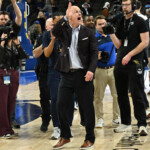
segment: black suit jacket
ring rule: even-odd
[[[90,71],[94,73],[97,65],[98,52],[98,48],[96,40],[94,35],[92,31],[87,28],[83,26],[81,26],[79,33],[77,50],[82,64],[85,70],[86,71]],[[68,23],[63,17],[56,25],[53,29],[52,32],[55,37],[56,35],[56,38],[60,39],[60,40],[62,44],[62,51],[55,66],[55,69],[61,72],[69,72],[70,66],[69,53],[69,49],[71,42],[72,33],[72,29]]]

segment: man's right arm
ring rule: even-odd
[[[119,40],[115,34],[110,34],[110,36],[112,40],[113,43],[117,49],[119,49],[122,43],[120,39]]]
[[[58,37],[62,37],[62,32],[61,28],[65,25],[69,18],[69,16],[71,9],[72,5],[71,2],[69,2],[68,7],[66,11],[66,13],[65,17],[64,17],[57,22],[55,26],[52,30],[52,34],[57,38]]]

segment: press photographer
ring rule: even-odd
[[[105,17],[101,15],[100,15],[95,18],[96,35],[95,33],[98,45],[98,62],[96,70],[94,83],[95,89],[94,99],[96,116],[97,118],[97,122],[96,127],[103,127],[104,123],[103,112],[103,103],[104,93],[107,85],[109,85],[113,99],[113,113],[112,124],[115,125],[119,125],[120,121],[120,116],[118,104],[117,99],[117,95],[115,86],[115,82],[113,73],[115,61],[116,60],[115,47],[110,37],[110,35],[106,35],[103,31],[103,27],[107,24]]]
[[[6,24],[10,19],[9,14],[5,11],[1,11],[0,14],[0,22],[1,28],[0,33],[1,37],[0,48],[0,137],[5,138],[10,138],[13,136],[14,132],[11,125],[11,121],[12,115],[14,111],[15,106],[16,96],[18,90],[19,82],[19,74],[18,70],[19,64],[19,59],[27,58],[28,57],[23,50],[20,44],[18,37],[22,22],[22,15],[20,10],[16,2],[16,0],[11,0],[16,16],[15,21],[11,23]],[[7,31],[6,33],[6,28],[10,28]],[[2,0],[0,0],[0,4],[2,4]]]
[[[107,22],[105,16],[101,15],[100,15],[96,17],[95,21],[96,31],[97,31],[96,38],[99,46],[98,59],[100,65],[104,66],[104,67],[109,65],[113,66],[115,61],[116,56],[114,59],[112,64],[112,61],[111,63],[109,62],[113,60],[112,59],[111,57],[114,57],[115,53],[115,48],[113,44],[112,46],[105,48],[101,49],[100,46],[101,45],[106,43],[104,42],[111,42],[110,36],[106,34],[105,33],[103,29],[105,28],[106,25],[107,27]]]

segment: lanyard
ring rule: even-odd
[[[133,17],[133,15],[130,19],[130,21],[128,25],[127,30],[125,32],[126,23],[126,19],[124,19],[124,32],[127,33],[128,33],[128,32],[130,28]]]

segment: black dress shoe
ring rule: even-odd
[[[20,127],[20,125],[15,121],[17,120],[13,120],[11,123],[12,128],[17,129],[21,128]]]
[[[49,129],[48,128],[49,123],[42,122],[42,124],[40,128],[41,131],[45,132]]]
[[[49,124],[51,117],[47,115],[43,115],[41,116],[42,120],[42,124],[40,128],[41,131],[46,132],[48,129]]]

